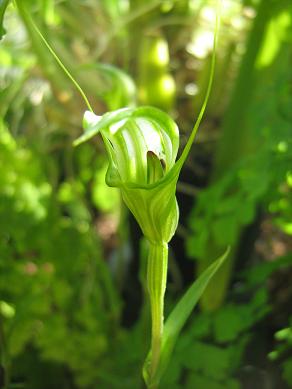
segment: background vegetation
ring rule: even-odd
[[[97,114],[135,104],[153,105],[169,112],[179,125],[183,146],[200,108],[208,80],[215,16],[214,3],[207,0],[107,0],[93,1],[39,0],[34,2],[22,0],[17,11],[12,2],[6,9],[0,47],[0,173],[0,387],[36,389],[129,389],[143,387],[140,370],[149,346],[149,309],[144,284],[145,246],[138,227],[123,205],[117,190],[107,187],[104,182],[107,160],[100,138],[73,149],[72,142],[82,132],[81,119],[86,107],[72,85],[27,21],[27,10],[65,64],[85,90]],[[180,338],[161,388],[214,389],[262,388],[284,389],[292,386],[292,191],[292,8],[290,0],[224,0],[214,87],[206,116],[178,186],[178,196],[181,212],[178,234],[172,241],[166,309],[229,243],[232,247],[228,260],[208,288]]]

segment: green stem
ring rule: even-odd
[[[150,247],[148,260],[147,279],[147,284],[150,300],[152,325],[151,350],[151,357],[149,365],[147,387],[153,389],[157,388],[157,384],[154,382],[156,373],[159,363],[163,331],[163,325],[164,319],[163,315],[164,309],[164,299],[167,277],[168,255],[168,247],[167,243],[150,243]]]
[[[5,320],[3,318],[0,314],[0,365],[2,365],[4,369],[4,383],[3,389],[9,389],[10,384],[11,380],[11,368],[10,359],[8,353],[6,340],[4,332],[4,325],[3,321]]]
[[[10,0],[2,0],[4,1],[0,1],[0,40],[2,39],[3,35],[5,35],[6,32],[3,26],[3,23],[5,12]]]

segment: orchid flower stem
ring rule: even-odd
[[[154,381],[156,372],[159,364],[163,331],[163,325],[164,319],[163,315],[164,309],[164,298],[166,287],[168,260],[168,243],[150,243],[147,274],[147,285],[150,299],[151,311],[152,329],[151,352],[151,359],[149,362],[149,377],[148,388],[155,389],[157,387]]]

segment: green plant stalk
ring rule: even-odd
[[[3,389],[9,389],[10,384],[11,380],[11,366],[10,357],[7,348],[7,344],[4,331],[4,319],[0,313],[0,362],[4,369],[4,384]]]
[[[3,24],[5,12],[10,0],[0,0],[0,40],[1,40],[3,36],[4,36],[6,32],[3,26]]]
[[[254,149],[255,145],[253,139],[253,135],[250,131],[250,127],[246,126],[246,119],[248,116],[248,111],[253,99],[253,95],[256,88],[254,87],[258,80],[258,73],[255,64],[262,45],[263,45],[268,25],[273,15],[273,7],[275,7],[273,0],[262,0],[257,7],[257,15],[254,21],[253,27],[249,35],[248,39],[246,52],[241,63],[237,80],[232,94],[230,103],[223,122],[222,134],[215,157],[215,168],[213,172],[213,180],[215,180],[224,174],[224,172],[245,154]],[[236,127],[236,136],[234,136],[235,132]],[[246,103],[242,104],[243,100]]]
[[[215,163],[211,179],[211,183],[219,179],[241,159],[257,147],[257,141],[255,140],[250,128],[246,124],[246,119],[248,115],[248,110],[252,102],[254,90],[258,80],[257,70],[255,66],[258,54],[263,43],[268,25],[273,15],[273,0],[266,1],[262,0],[258,5],[257,14],[251,31],[248,40],[246,53],[242,60],[237,81],[235,85],[229,106],[223,121],[222,136],[219,142],[215,157]],[[232,273],[237,251],[236,248],[238,246],[241,234],[241,229],[238,229],[232,248],[225,262],[211,281],[203,295],[200,303],[201,307],[204,311],[212,311],[218,309],[224,301]],[[213,258],[225,249],[219,245],[210,237],[205,255],[199,263],[197,271],[198,275],[202,274],[210,265]]]
[[[159,364],[162,340],[164,321],[164,297],[166,288],[168,260],[168,243],[150,243],[147,270],[147,286],[150,299],[152,325],[151,346],[151,358],[149,370],[149,383],[147,383],[149,388],[155,388],[155,384],[153,384],[154,377]]]

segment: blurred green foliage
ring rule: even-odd
[[[68,365],[76,373],[77,381],[85,385],[94,378],[88,376],[89,371],[95,372],[94,367],[109,348],[109,335],[114,329],[120,306],[120,300],[115,290],[105,264],[102,260],[100,242],[90,229],[88,217],[85,212],[66,215],[55,199],[43,170],[43,163],[40,156],[16,142],[2,123],[1,130],[1,233],[1,274],[5,274],[0,285],[2,303],[1,308],[1,330],[4,340],[5,363],[10,364],[12,359],[20,355],[28,344],[34,345],[44,360],[49,360]]]
[[[153,104],[169,111],[180,125],[182,145],[201,103],[209,72],[210,49],[214,20],[213,2],[185,0],[175,1],[61,1],[45,0],[20,2],[23,8],[17,11],[13,3],[3,0],[0,4],[0,114],[0,388],[54,389],[141,388],[140,368],[149,346],[147,341],[149,320],[146,293],[143,286],[143,255],[138,276],[139,233],[120,201],[119,192],[104,185],[104,174],[107,164],[100,141],[96,139],[73,150],[72,143],[81,131],[81,120],[85,106],[71,84],[38,37],[29,27],[23,9],[27,9],[65,64],[85,90],[97,113],[137,104]],[[181,185],[181,234],[186,250],[175,239],[170,267],[168,308],[195,275],[195,267],[203,267],[216,256],[209,253],[230,243],[233,247],[233,263],[214,285],[206,305],[217,304],[217,311],[196,311],[188,323],[178,344],[161,388],[212,389],[287,388],[292,386],[291,339],[291,311],[292,157],[291,1],[226,1],[222,15],[222,26],[217,57],[216,77],[207,115]],[[261,5],[264,9],[261,21],[258,39],[252,38]]]

